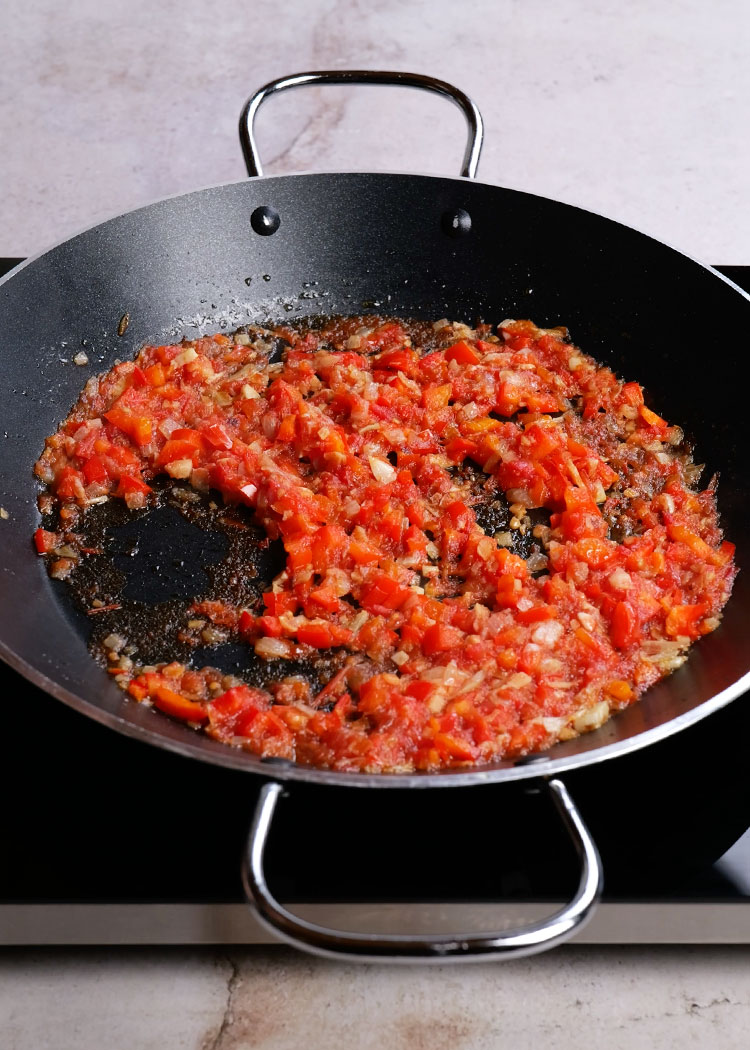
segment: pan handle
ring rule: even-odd
[[[423,935],[354,933],[326,928],[293,915],[274,898],[267,885],[263,865],[265,845],[274,811],[284,788],[277,782],[267,783],[262,789],[249,833],[242,874],[245,891],[262,924],[279,938],[296,947],[319,956],[368,962],[412,962],[481,961],[513,958],[538,953],[568,940],[592,915],[603,889],[603,871],[596,846],[563,783],[556,778],[545,782],[582,863],[579,885],[573,900],[549,917],[514,930],[481,934]]]
[[[253,94],[245,104],[240,119],[239,132],[244,158],[250,178],[263,175],[257,144],[254,135],[254,122],[258,110],[268,96],[287,89],[312,84],[380,84],[411,87],[434,92],[449,98],[462,110],[468,125],[468,139],[463,161],[461,176],[471,178],[476,176],[483,139],[483,121],[478,108],[470,97],[449,83],[424,75],[399,72],[355,70],[303,72],[271,81]]]

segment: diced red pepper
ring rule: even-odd
[[[613,645],[620,649],[624,649],[636,642],[639,636],[639,626],[638,619],[632,606],[629,602],[621,601],[615,607],[613,615],[610,634]]]
[[[200,723],[206,722],[209,716],[203,704],[188,699],[165,685],[160,684],[155,687],[151,693],[154,705],[165,713],[184,721]]]
[[[434,691],[435,685],[429,682],[422,680],[415,680],[408,685],[406,689],[407,695],[411,696],[420,701],[424,700]]]
[[[316,648],[327,648],[346,644],[352,639],[352,633],[348,629],[342,628],[334,624],[322,622],[318,623],[313,622],[300,626],[297,630],[297,636],[300,642]]]
[[[45,555],[59,545],[60,541],[59,534],[41,528],[37,528],[34,534],[34,540],[37,551],[40,555]]]
[[[83,463],[82,470],[87,483],[100,483],[108,480],[108,473],[103,460],[98,456],[92,456]]]
[[[445,350],[445,357],[447,361],[456,361],[463,364],[477,364],[481,359],[478,353],[465,341],[460,341]]]
[[[104,418],[115,426],[129,437],[139,446],[144,446],[151,441],[153,430],[151,421],[147,417],[135,415],[125,408],[114,405],[108,412],[104,413]]]
[[[398,609],[406,600],[409,596],[409,590],[403,587],[395,580],[385,575],[381,575],[363,588],[360,597],[360,604],[366,609],[377,612],[384,608],[388,610]]]
[[[683,604],[674,606],[669,612],[666,620],[665,629],[668,636],[674,638],[682,636],[693,637],[697,635],[697,626],[699,622],[706,615],[706,606],[702,602],[692,605]]]
[[[129,493],[136,493],[147,494],[152,491],[151,487],[140,479],[132,476],[121,476],[116,495],[123,496]]]
[[[282,627],[278,616],[272,615],[265,615],[257,618],[256,622],[258,627],[265,636],[270,637],[280,637],[282,633]],[[242,629],[242,616],[240,619],[240,629]]]
[[[422,649],[425,655],[432,655],[459,647],[465,639],[465,634],[460,630],[445,624],[437,623],[427,629],[422,640]]]

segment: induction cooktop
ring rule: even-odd
[[[0,701],[4,706],[5,747],[0,769],[3,842],[0,864],[0,944],[173,944],[266,943],[272,940],[244,902],[239,863],[260,784],[259,777],[187,759],[117,734],[42,693],[5,664],[0,664]],[[371,790],[292,785],[274,823],[267,855],[268,882],[278,898],[303,917],[347,929],[375,932],[408,932],[501,929],[539,918],[573,895],[578,881],[577,860],[545,794],[532,782],[429,791]],[[750,767],[746,760],[750,726],[750,697],[744,696],[700,723],[642,751],[562,776],[600,848],[605,874],[604,898],[593,920],[577,936],[578,943],[750,943]],[[740,285],[750,288],[750,267],[721,268]],[[1,273],[19,260],[0,260]]]

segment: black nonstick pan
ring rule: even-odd
[[[313,82],[377,82],[432,89],[453,99],[468,117],[470,133],[462,178],[350,173],[258,177],[158,202],[94,227],[20,266],[0,283],[0,350],[3,417],[0,429],[0,504],[8,514],[0,522],[0,657],[67,705],[119,731],[191,757],[265,777],[246,855],[246,887],[262,919],[287,941],[318,953],[352,957],[434,960],[499,957],[540,951],[569,937],[591,913],[601,890],[602,873],[595,846],[558,775],[644,747],[695,723],[742,694],[750,682],[750,651],[745,634],[750,611],[747,572],[741,571],[720,628],[697,644],[686,665],[597,731],[533,757],[464,772],[406,775],[347,774],[263,759],[219,744],[124,697],[90,657],[80,621],[60,598],[30,542],[39,520],[32,466],[44,443],[70,408],[86,378],[135,353],[144,342],[158,342],[263,320],[364,312],[476,322],[527,316],[542,326],[566,324],[577,344],[623,376],[641,381],[658,409],[685,428],[709,477],[718,471],[722,523],[743,571],[750,545],[745,499],[750,477],[746,435],[750,298],[711,269],[636,231],[578,208],[473,181],[481,142],[481,122],[472,101],[451,86],[417,75],[336,71],[301,75],[274,82],[255,94],[244,110],[240,131],[250,174],[261,176],[251,126],[259,104],[272,92]],[[512,932],[446,937],[351,934],[317,928],[293,916],[274,900],[263,876],[263,848],[281,785],[296,781],[365,788],[467,786],[524,779],[547,785],[581,856],[581,881],[573,901],[549,919]],[[89,363],[82,368],[72,361],[83,346]]]

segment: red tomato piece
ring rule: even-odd
[[[100,456],[92,456],[83,463],[82,471],[87,483],[91,483],[95,482],[100,483],[108,480],[108,473],[104,462]]]
[[[621,600],[615,607],[612,619],[610,634],[613,645],[620,649],[624,649],[636,642],[639,636],[639,625],[637,617],[631,603]]]
[[[445,350],[445,359],[448,361],[456,361],[463,364],[477,364],[481,359],[478,353],[465,341],[460,341]]]
[[[34,534],[34,540],[37,551],[40,555],[45,555],[59,545],[61,536],[57,533],[40,528],[37,528]]]
[[[104,418],[115,426],[129,437],[139,446],[147,445],[152,439],[152,425],[150,420],[143,416],[136,415],[125,408],[115,405],[108,412],[104,413]]]
[[[432,655],[459,647],[465,639],[465,634],[461,630],[447,625],[438,623],[428,628],[422,640],[422,650],[427,655]]]

